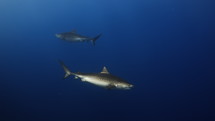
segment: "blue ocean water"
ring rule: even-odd
[[[215,30],[215,2],[210,0],[122,0],[0,0],[0,25],[1,29],[0,44],[0,65],[1,69],[0,80],[0,121],[122,121],[214,121],[214,107],[215,53],[215,38],[214,34]],[[100,72],[103,66],[107,67],[110,73],[119,76],[135,85],[131,90],[108,90],[71,78],[62,81],[64,73],[57,60],[62,60],[73,72]],[[56,38],[54,34],[75,30],[80,34],[93,37],[102,32],[102,36],[97,41],[95,47],[90,43],[69,43]]]

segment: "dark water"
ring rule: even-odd
[[[213,0],[1,0],[0,3],[0,71],[0,121],[215,121],[214,112],[215,56],[215,9]],[[134,88],[128,91],[114,90],[110,91],[99,87],[70,78],[66,80],[62,80],[64,73],[57,60],[62,60],[69,66],[72,71],[91,72],[100,72],[103,66],[107,66],[110,73],[121,77],[135,85]],[[84,35],[93,37],[100,33],[103,33],[102,37],[97,41],[95,47],[90,43],[70,43],[57,39],[54,35],[60,32],[71,31],[75,29],[79,33]]]

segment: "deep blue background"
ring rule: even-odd
[[[214,110],[215,58],[215,1],[211,0],[0,0],[0,7],[0,113],[0,121],[122,121],[204,121],[214,121]],[[62,60],[69,66],[72,71],[91,72],[100,72],[103,66],[107,66],[108,70],[113,74],[121,77],[135,85],[134,88],[128,91],[115,90],[109,91],[99,87],[70,78],[66,80],[62,80],[64,73],[57,61],[58,59]],[[95,47],[90,43],[70,43],[57,39],[54,35],[60,32],[72,31],[74,28],[79,33],[88,36],[93,37],[100,33],[103,33],[102,37],[97,41]]]

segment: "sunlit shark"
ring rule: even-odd
[[[90,41],[94,44],[92,45],[95,45],[95,41],[99,38],[100,38],[101,34],[100,34],[93,38],[84,36],[77,34],[75,30],[74,30],[70,32],[67,32],[56,34],[56,37],[63,40],[71,42],[85,42]]]
[[[134,86],[133,85],[125,81],[120,78],[113,75],[109,73],[106,67],[103,67],[103,70],[99,73],[82,73],[78,72],[78,73],[71,72],[65,64],[61,61],[59,61],[65,72],[65,74],[64,78],[66,78],[72,75],[74,75],[76,79],[80,78],[82,82],[88,82],[95,85],[106,88],[107,89],[130,89]]]

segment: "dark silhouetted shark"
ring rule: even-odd
[[[57,38],[71,42],[83,42],[90,41],[94,44],[92,45],[95,45],[95,41],[102,35],[100,34],[93,38],[84,36],[77,34],[75,30],[74,30],[70,32],[66,32],[57,34],[56,35]]]

